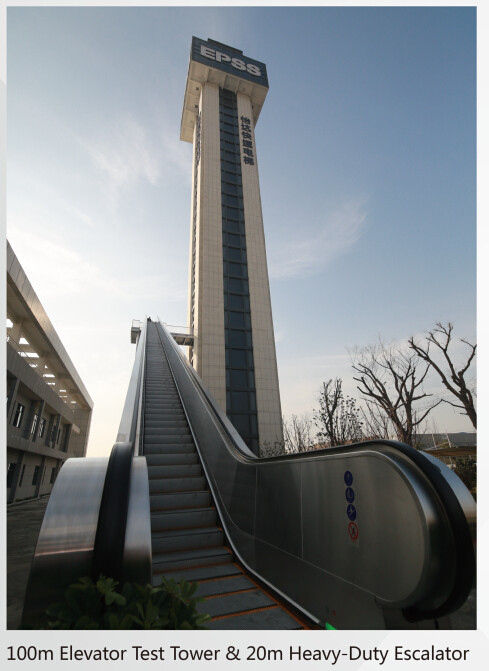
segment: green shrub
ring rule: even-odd
[[[101,576],[95,583],[88,577],[80,578],[77,582],[69,586],[65,592],[64,601],[53,604],[45,611],[48,619],[45,629],[205,629],[205,623],[211,619],[209,615],[198,613],[196,605],[205,599],[193,596],[197,588],[197,583],[190,583],[183,581],[177,584],[174,580],[163,580],[161,586],[155,587],[133,583],[126,583],[121,587],[114,579]]]

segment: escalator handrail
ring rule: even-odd
[[[403,611],[406,618],[411,621],[417,621],[421,619],[435,619],[453,611],[465,602],[474,584],[476,567],[473,537],[465,514],[457,495],[443,474],[441,466],[437,466],[425,455],[412,447],[397,441],[389,440],[372,440],[345,446],[316,450],[306,453],[287,454],[259,459],[260,463],[283,461],[301,460],[326,454],[343,454],[347,451],[382,447],[403,457],[415,465],[432,486],[445,511],[453,539],[453,544],[455,551],[455,574],[450,591],[443,603],[435,608],[424,610],[415,605]],[[257,457],[251,453],[217,405],[184,355],[160,319],[159,324],[162,328],[169,342],[183,364],[187,372],[200,392],[206,399],[215,419],[233,445],[243,461],[256,464]]]
[[[131,471],[133,460],[133,443],[116,443],[113,447],[109,458],[99,512],[92,559],[92,577],[95,581],[101,575],[120,581],[123,575],[123,560],[129,500]]]
[[[136,455],[140,453],[140,440],[139,440],[142,418],[141,416],[144,372],[145,368],[146,337],[147,331],[147,319],[145,319],[137,342],[135,358],[118,432],[116,442],[129,442],[133,444],[134,454]]]
[[[97,579],[99,575],[109,576],[117,580],[121,580],[124,572],[123,562],[130,491],[131,472],[134,456],[140,455],[140,436],[144,383],[147,324],[145,317],[137,343],[135,358],[116,443],[113,447],[109,458],[100,507],[93,551],[92,568],[92,578]]]

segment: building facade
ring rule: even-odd
[[[50,494],[60,468],[68,457],[85,457],[93,403],[58,336],[10,245],[7,244],[7,503]]]
[[[281,408],[258,172],[255,127],[268,90],[267,66],[243,55],[241,51],[211,40],[206,41],[193,37],[181,126],[181,140],[193,143],[193,188],[191,212],[191,239],[189,273],[189,322],[194,334],[194,344],[189,350],[190,361],[249,447],[258,455],[261,446],[283,441]]]

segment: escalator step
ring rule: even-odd
[[[277,606],[273,608],[266,608],[263,610],[255,612],[238,614],[230,617],[224,617],[213,620],[205,625],[212,630],[293,630],[304,629],[300,622],[287,613],[285,610]],[[205,607],[206,604],[200,604]]]
[[[163,493],[173,491],[192,491],[204,489],[206,485],[204,476],[200,476],[198,477],[166,478],[156,478],[149,481],[149,486],[150,494]]]
[[[194,465],[199,463],[198,454],[195,452],[184,452],[179,454],[177,453],[162,454],[146,455],[146,460],[149,467],[171,465]]]
[[[171,443],[163,445],[148,445],[144,447],[144,454],[146,458],[153,456],[160,456],[174,454],[191,454],[195,453],[195,444],[192,442],[184,442],[180,443]]]
[[[242,575],[243,573],[239,567],[231,561],[232,562],[206,566],[192,567],[186,570],[165,571],[163,575],[168,579],[173,579],[177,582],[184,580],[189,582],[234,575]],[[152,584],[156,584],[154,580]]]
[[[201,508],[199,509],[179,510],[167,512],[151,512],[151,527],[152,531],[160,531],[172,529],[186,529],[200,527],[215,526],[217,517],[216,508]]]
[[[187,442],[191,439],[192,434],[190,433],[190,429],[175,429],[160,429],[156,435],[148,435],[145,431],[144,444],[147,445],[157,444],[162,442],[177,443],[183,439]]]
[[[197,567],[205,564],[205,566],[227,562],[231,563],[232,555],[227,549],[222,546],[207,548],[201,548],[193,550],[157,554],[153,556],[153,572],[163,573],[194,566]]]
[[[209,507],[211,504],[211,494],[207,489],[202,491],[181,492],[151,495],[150,499],[151,512],[159,510],[179,509],[197,507]]]
[[[265,592],[255,587],[253,590],[228,594],[209,598],[197,607],[201,612],[205,612],[214,617],[239,613],[271,606],[275,606],[276,602],[271,599]]]
[[[223,531],[218,526],[212,526],[203,528],[170,530],[161,532],[157,532],[152,535],[152,541],[153,553],[158,554],[165,552],[169,552],[222,545],[224,537]]]
[[[203,597],[214,596],[220,594],[224,594],[251,589],[256,589],[256,585],[245,575],[237,575],[239,576],[226,577],[218,579],[200,582],[197,590],[196,595]]]
[[[202,474],[202,470],[200,464],[191,464],[187,465],[164,465],[162,466],[158,465],[154,466],[148,465],[148,471],[149,479],[162,478],[167,478],[200,476]]]

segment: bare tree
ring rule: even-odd
[[[366,439],[388,439],[392,437],[392,425],[390,420],[383,410],[380,412],[378,406],[374,403],[367,400],[365,402],[365,406],[360,409],[362,421],[364,437]]]
[[[360,375],[353,378],[359,383],[358,390],[366,397],[368,410],[374,418],[378,412],[386,415],[397,439],[415,447],[415,430],[441,401],[420,406],[419,402],[431,396],[421,389],[429,368],[428,364],[419,370],[420,359],[413,353],[406,353],[394,347],[386,345],[380,341],[378,345],[370,346],[353,352],[352,368]],[[385,428],[385,423],[379,422]]]
[[[449,352],[449,348],[452,338],[453,325],[449,322],[447,326],[438,322],[433,330],[426,335],[426,345],[422,346],[411,337],[409,341],[410,348],[422,359],[438,373],[444,386],[458,399],[458,403],[452,402],[446,399],[441,399],[454,407],[464,409],[463,414],[467,414],[475,429],[477,425],[477,415],[474,403],[474,394],[469,388],[465,379],[466,374],[475,356],[477,346],[464,339],[459,340],[469,347],[469,351],[466,362],[458,372]],[[444,372],[429,350],[433,345],[442,355],[445,363],[448,367],[448,372]]]
[[[284,419],[283,424],[285,447],[285,451],[288,453],[304,452],[313,449],[313,441],[311,437],[312,420],[306,415],[299,417],[293,414],[288,422]]]
[[[354,399],[343,394],[341,377],[323,383],[318,396],[319,408],[313,412],[315,423],[319,430],[317,434],[318,441],[326,447],[332,447],[362,440],[362,422],[360,418],[360,411],[357,407]]]

